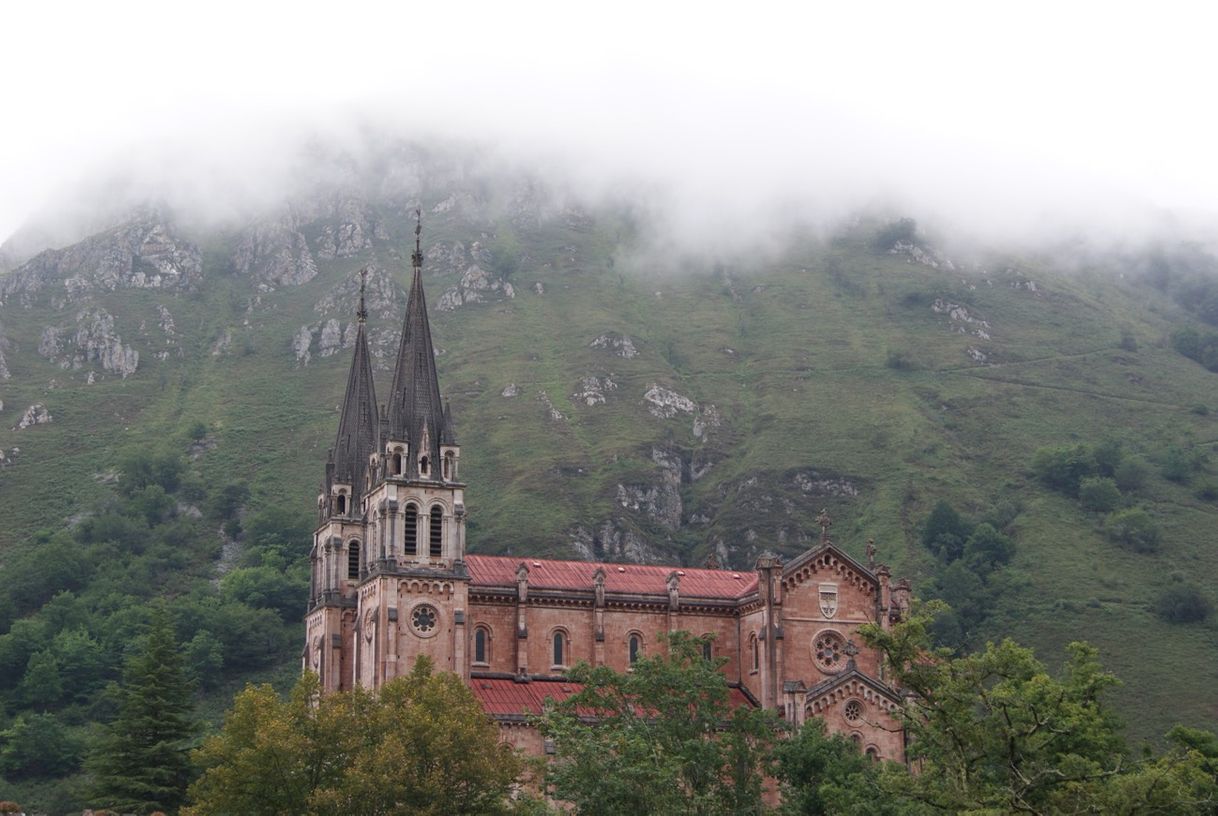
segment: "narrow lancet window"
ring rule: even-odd
[[[632,664],[636,663],[640,655],[641,649],[641,638],[637,635],[632,634],[629,639],[628,644],[629,663]]]
[[[418,510],[414,504],[408,504],[405,509],[404,518],[404,554],[409,555],[417,555],[418,537]]]
[[[347,500],[345,495],[339,494],[336,500],[336,514],[341,515],[345,515],[347,512]]]
[[[429,537],[429,553],[431,557],[436,558],[441,557],[442,553],[443,529],[443,511],[441,507],[437,505],[432,507],[430,514]]]
[[[553,666],[565,666],[565,641],[563,632],[558,631],[553,634]]]
[[[360,551],[360,542],[356,540],[351,540],[348,545],[348,579],[358,579],[360,572],[360,564],[361,560]]]
[[[485,628],[480,627],[475,630],[474,639],[474,663],[484,664],[488,663],[487,656],[487,632]]]

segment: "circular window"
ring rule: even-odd
[[[421,604],[412,609],[410,621],[412,629],[419,635],[426,637],[435,634],[438,618],[438,613],[434,606],[426,604]]]
[[[813,645],[814,657],[819,667],[823,670],[831,672],[839,671],[844,663],[844,642],[838,634],[831,632],[826,632],[816,637]]]
[[[857,700],[850,700],[844,705],[843,713],[846,720],[853,723],[859,721],[862,717],[862,703]]]

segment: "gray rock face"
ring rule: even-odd
[[[677,530],[681,525],[684,506],[680,491],[684,467],[680,457],[656,446],[652,451],[652,460],[657,466],[656,478],[654,482],[643,484],[617,484],[616,499],[619,506],[630,511],[644,514],[669,530]]]
[[[293,337],[292,346],[298,365],[307,365],[311,358],[311,353],[310,349],[312,344],[313,333],[309,326],[302,326]]]
[[[514,383],[510,383],[501,391],[501,396],[505,398],[513,398],[519,395],[519,387]]]
[[[691,400],[669,389],[653,383],[644,394],[643,398],[649,412],[653,415],[665,419],[674,417],[679,413],[693,414],[697,409],[697,405]]]
[[[386,239],[388,235],[367,204],[362,199],[349,195],[338,195],[325,201],[318,212],[310,212],[311,220],[325,219],[331,221],[323,226],[316,243],[318,257],[326,259],[353,257],[373,246],[373,238]]]
[[[823,474],[815,470],[797,472],[793,478],[794,485],[805,495],[810,496],[835,497],[857,497],[859,493],[858,487],[848,479],[837,475]]]
[[[452,311],[464,305],[487,302],[493,299],[512,299],[516,296],[512,284],[490,273],[477,264],[473,264],[466,269],[457,286],[449,288],[441,295],[436,308],[441,311]]]
[[[22,430],[37,425],[50,423],[54,419],[43,403],[35,403],[28,407],[17,424],[11,429],[15,431]]]
[[[248,276],[255,280],[262,291],[269,291],[282,286],[299,285],[312,279],[317,273],[316,263],[295,214],[290,212],[277,218],[256,224],[246,231],[233,256],[233,265],[238,274]]]
[[[369,264],[366,283],[365,304],[370,315],[379,319],[399,321],[405,300],[405,292],[388,271],[376,264]],[[321,315],[353,315],[357,307],[360,283],[360,275],[356,272],[347,277],[319,300],[314,306],[314,310]]]
[[[946,314],[951,322],[954,331],[961,334],[970,334],[985,340],[991,339],[989,322],[979,318],[969,312],[968,307],[937,298],[931,305],[931,310],[937,314]]]
[[[7,361],[1,344],[0,347],[0,381],[5,381],[11,379],[11,374],[7,365]],[[2,403],[0,403],[0,407],[2,407]]]
[[[942,268],[949,271],[955,271],[956,266],[953,262],[931,247],[924,247],[912,242],[902,240],[895,243],[889,252],[896,255],[905,255],[907,262],[921,264],[936,269]]]
[[[600,560],[639,563],[662,563],[668,560],[668,556],[639,535],[616,519],[608,519],[595,529],[590,530],[581,525],[574,528],[568,533],[568,540],[573,549],[585,560]]]
[[[552,421],[566,421],[567,417],[555,407],[551,399],[545,391],[539,392],[539,399],[545,407],[548,413],[549,417]]]
[[[43,357],[57,361],[61,368],[79,369],[88,365],[97,365],[103,370],[119,374],[124,379],[136,372],[139,362],[139,352],[131,346],[125,345],[115,329],[113,316],[99,307],[90,307],[77,314],[75,331],[68,335],[63,328],[48,326],[43,330],[38,346],[38,353]]]
[[[342,346],[342,334],[339,322],[332,317],[321,326],[319,340],[319,352],[321,357],[328,357],[337,352]]]
[[[617,384],[608,376],[587,375],[582,377],[576,391],[572,395],[573,400],[581,402],[590,407],[596,405],[605,403],[607,393],[617,390]]]
[[[53,293],[56,302],[66,303],[78,301],[90,294],[130,288],[190,289],[202,278],[202,260],[198,247],[174,235],[170,227],[159,219],[150,217],[126,224],[91,237],[66,248],[42,252],[0,280],[0,304],[15,299],[28,309],[41,291]]]
[[[619,357],[630,359],[638,355],[637,347],[629,336],[612,332],[608,332],[597,337],[589,344],[590,348],[604,349]]]

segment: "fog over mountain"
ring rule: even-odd
[[[1211,154],[1218,128],[1203,88],[1214,67],[1200,12],[1181,6],[1145,19],[1136,11],[1098,4],[1023,4],[1015,15],[958,3],[923,7],[872,5],[793,11],[780,6],[657,8],[626,2],[578,14],[562,4],[394,9],[359,3],[342,8],[208,4],[169,18],[156,6],[130,2],[115,9],[75,8],[67,15],[28,4],[8,12],[14,37],[0,55],[0,78],[10,124],[0,135],[0,235],[31,225],[38,244],[68,241],[94,228],[107,209],[151,199],[203,220],[234,218],[273,204],[319,173],[318,150],[362,162],[389,138],[474,146],[483,159],[524,168],[583,198],[613,196],[645,201],[678,246],[717,249],[749,245],[783,232],[791,223],[831,224],[866,207],[905,213],[955,234],[993,242],[1087,238],[1101,243],[1137,241],[1163,231],[1205,239],[1218,212],[1218,166]]]

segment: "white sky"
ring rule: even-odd
[[[832,3],[464,3],[440,0],[427,3],[15,2],[3,4],[0,52],[0,237],[97,169],[135,163],[145,183],[192,186],[203,195],[229,195],[239,183],[259,189],[278,159],[307,132],[341,128],[358,114],[374,116],[404,130],[485,140],[532,158],[559,163],[589,183],[644,178],[668,185],[693,228],[779,205],[834,213],[884,197],[980,229],[1028,230],[1064,223],[1119,229],[1145,207],[1218,214],[1217,22],[1204,3],[969,2]]]

